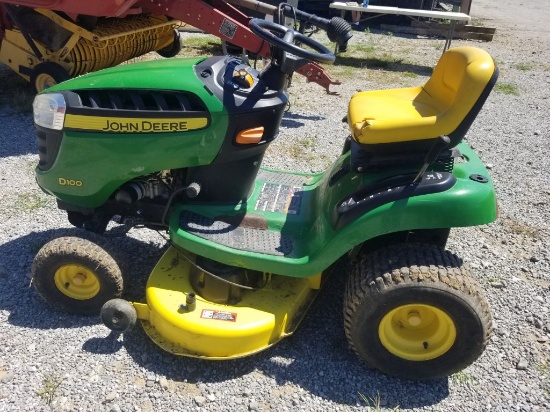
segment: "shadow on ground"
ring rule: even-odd
[[[364,395],[367,399],[380,397],[388,408],[398,407],[405,409],[434,405],[449,395],[448,379],[419,382],[408,381],[386,376],[364,365],[349,348],[343,331],[342,298],[347,270],[347,262],[337,262],[334,272],[295,334],[263,352],[246,358],[223,361],[212,361],[175,356],[162,351],[147,336],[139,326],[121,336],[111,333],[104,338],[92,338],[85,343],[83,349],[95,353],[112,353],[124,348],[137,364],[151,372],[176,382],[197,383],[213,383],[231,380],[252,373],[259,373],[276,381],[279,388],[291,384],[304,389],[314,395],[338,404],[353,406],[357,404],[365,406],[359,394]]]
[[[364,365],[349,348],[343,330],[342,299],[348,267],[346,261],[340,261],[335,266],[332,274],[296,333],[266,351],[246,358],[226,361],[212,361],[174,356],[162,351],[150,340],[139,326],[121,336],[106,330],[104,337],[95,337],[84,342],[82,350],[97,354],[108,354],[125,350],[137,365],[175,382],[199,383],[222,382],[255,372],[274,380],[280,388],[290,384],[304,389],[313,395],[344,405],[364,405],[359,394],[374,398],[380,395],[387,407],[413,408],[436,404],[449,395],[447,378],[423,382],[406,381],[386,376]],[[58,312],[50,308],[29,284],[32,259],[41,246],[51,239],[62,236],[81,236],[97,242],[110,252],[126,274],[124,299],[143,301],[147,277],[166,247],[129,237],[102,239],[76,229],[67,228],[32,233],[12,240],[0,246],[0,259],[10,271],[3,270],[0,274],[0,313],[7,314],[7,322],[18,327],[39,329],[76,328],[99,324],[99,317],[82,317]]]
[[[281,127],[286,128],[297,128],[302,127],[306,124],[299,120],[317,121],[321,121],[325,119],[323,116],[311,115],[308,116],[289,112],[284,112],[283,119],[281,123]]]
[[[99,317],[85,317],[67,314],[53,310],[38,294],[32,286],[30,277],[32,261],[39,249],[50,240],[63,236],[76,236],[86,238],[97,243],[110,253],[120,266],[124,277],[124,297],[133,300],[141,299],[144,293],[147,277],[156,262],[162,254],[165,248],[127,236],[126,237],[106,238],[74,228],[48,230],[43,232],[32,232],[24,236],[19,237],[0,245],[0,261],[3,265],[0,269],[0,281],[3,285],[0,289],[0,309],[10,312],[7,319],[10,324],[27,328],[48,329],[79,327],[100,323]]]

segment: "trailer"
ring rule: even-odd
[[[249,17],[233,5],[220,0],[99,0],[89,2],[75,0],[1,0],[0,5],[0,62],[5,64],[29,82],[39,92],[55,84],[76,76],[116,65],[154,50],[164,57],[176,56],[181,49],[178,28],[182,22],[214,35],[263,57],[270,57],[270,47],[248,28]],[[252,0],[229,0],[231,3],[269,15],[279,16],[288,15],[325,29],[331,41],[342,43],[351,37],[349,24],[338,18],[328,20],[304,13],[284,4],[277,7]],[[310,63],[299,71],[308,79],[323,86],[328,92],[330,84],[338,84],[318,64]]]

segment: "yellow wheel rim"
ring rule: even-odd
[[[35,86],[38,92],[44,91],[44,90],[57,84],[55,80],[51,75],[47,74],[40,74],[36,77]]]
[[[84,300],[91,299],[99,293],[100,287],[100,283],[98,277],[90,270],[83,266],[72,264],[62,266],[55,272],[54,281],[56,286],[60,292],[69,297],[78,300]]]
[[[389,352],[403,359],[414,361],[424,361],[436,358],[449,350],[455,342],[456,336],[456,328],[454,322],[447,313],[433,306],[422,304],[408,304],[393,309],[382,318],[378,330],[381,343]]]

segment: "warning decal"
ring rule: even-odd
[[[222,35],[232,40],[234,36],[238,26],[233,22],[229,20],[225,17],[219,30],[219,31]]]
[[[218,320],[236,322],[237,314],[237,313],[228,312],[215,310],[203,309],[201,314],[201,318]]]
[[[295,215],[299,215],[303,192],[301,188],[296,186],[270,183],[264,183],[255,206],[255,210],[282,213]]]

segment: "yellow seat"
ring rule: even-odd
[[[446,51],[440,59],[429,80],[421,87],[405,88],[359,92],[351,98],[347,117],[352,137],[360,145],[362,150],[385,153],[427,150],[438,136],[445,135],[451,137],[451,147],[456,146],[462,139],[477,115],[498,77],[498,71],[492,58],[486,51],[472,47],[458,47]]]

